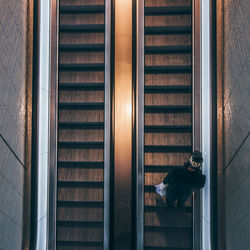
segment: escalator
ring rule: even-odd
[[[187,159],[192,150],[192,15],[192,10],[191,1],[176,1],[145,0],[145,6],[144,10],[145,16],[144,36],[145,40],[144,52],[145,58],[144,74],[145,79],[144,83],[145,101],[144,112],[145,110],[144,145],[144,174],[145,178],[144,195],[144,249],[147,250],[173,249],[177,250],[192,250],[192,222],[192,202],[191,197],[184,207],[179,207],[167,208],[165,203],[155,192],[154,185],[159,184],[167,174],[170,169],[183,166],[184,160]]]
[[[103,0],[81,0],[60,0],[59,17],[60,21],[59,32],[59,72],[58,95],[58,150],[57,213],[57,238],[56,242],[58,250],[74,250],[78,249],[95,250],[103,249],[103,211],[104,204],[103,200],[104,158],[104,48],[104,39],[105,31],[104,18],[105,8]]]
[[[104,149],[105,99],[105,32],[105,0],[60,0],[59,15],[60,22],[59,29],[58,90],[58,126],[57,187],[57,205],[56,246],[58,250],[97,250],[101,249],[110,250],[104,245],[105,225],[104,220],[109,223],[113,223],[110,218],[105,218],[104,203]],[[155,192],[154,185],[159,184],[166,175],[170,169],[181,167],[192,151],[193,144],[192,139],[192,8],[190,0],[145,0],[144,53],[144,142],[144,193],[140,194],[144,199],[144,250],[151,250],[189,250],[193,249],[193,215],[192,198],[183,207],[166,208],[166,204]],[[111,202],[116,203],[111,196]]]

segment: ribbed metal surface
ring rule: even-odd
[[[104,128],[105,121],[104,116],[105,101],[104,97],[105,81],[104,77],[105,63],[105,44],[104,35],[105,27],[104,23],[105,7],[104,1],[95,1],[93,6],[90,1],[82,1],[83,5],[79,5],[79,1],[74,1],[60,0],[59,52],[59,72],[58,95],[58,152],[57,211],[57,250],[90,249],[96,250],[103,249],[104,221]]]
[[[145,101],[144,110],[144,117],[145,121],[144,132],[144,178],[145,182],[144,187],[144,249],[151,250],[171,249],[182,250],[191,250],[193,245],[192,232],[192,203],[190,199],[183,208],[176,207],[172,208],[167,208],[165,200],[156,194],[154,185],[159,184],[171,169],[182,167],[189,154],[192,150],[192,24],[191,20],[192,12],[192,6],[191,1],[159,1],[145,0],[145,25],[144,29],[145,41],[144,53],[145,59],[145,68],[144,97]]]

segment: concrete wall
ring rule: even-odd
[[[23,232],[24,179],[26,169],[25,162],[25,143],[26,89],[26,31],[27,0],[1,0],[0,3],[0,250],[16,250],[21,249]]]
[[[225,242],[227,250],[245,250],[249,249],[250,243],[250,157],[250,83],[249,53],[250,49],[249,44],[250,39],[249,32],[249,14],[250,4],[249,0],[224,0],[224,66],[223,79],[224,113],[224,159],[225,203]]]

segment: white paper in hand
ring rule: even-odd
[[[157,185],[155,185],[156,190],[156,194],[157,193],[162,197],[164,197],[166,195],[166,191],[167,185],[166,185],[162,183],[161,183]]]

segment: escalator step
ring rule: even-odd
[[[59,90],[75,91],[76,90],[87,90],[85,91],[94,90],[104,90],[104,83],[59,83]]]
[[[188,85],[172,85],[174,86],[169,85],[167,86],[145,86],[144,91],[145,89],[145,93],[191,93],[192,91],[192,86]]]
[[[147,133],[160,133],[158,132],[165,133],[178,133],[182,132],[183,133],[188,132],[192,132],[192,126],[177,126],[159,125],[146,125],[144,128],[144,132]]]
[[[89,32],[93,33],[94,32],[104,32],[105,28],[105,25],[103,24],[62,24],[64,25],[60,25],[60,32],[74,33],[75,32]]]
[[[73,161],[58,161],[58,167],[61,168],[84,168],[99,169],[103,169],[104,165],[104,162],[95,162],[87,161],[89,162]]]
[[[81,51],[81,52],[85,51],[89,52],[96,51],[104,51],[105,47],[104,44],[60,44],[60,51]]]
[[[145,35],[149,35],[152,34],[156,35],[165,34],[191,34],[192,30],[192,26],[145,26]]]
[[[102,122],[59,122],[58,125],[59,129],[104,129],[104,123]]]
[[[172,225],[174,226],[144,226],[145,233],[146,232],[163,232],[168,230],[172,230],[174,228],[188,229],[192,228],[192,223],[191,225],[185,226],[181,226],[181,227],[177,225],[176,226]]]
[[[179,153],[181,152],[188,153],[192,152],[192,146],[178,146],[160,145],[145,145],[144,148],[144,152],[147,153]]]
[[[160,6],[162,7],[145,7],[145,16],[154,15],[162,15],[177,14],[179,15],[184,14],[190,14],[192,13],[192,9],[191,6],[176,6],[164,7]]]
[[[104,143],[102,142],[84,142],[68,141],[59,141],[58,144],[59,148],[73,148],[90,149],[102,149],[104,145]]]
[[[66,13],[70,14],[68,13],[104,13],[105,9],[105,6],[103,5],[85,5],[87,6],[81,5],[61,5],[60,8],[60,13],[66,14]]]
[[[73,187],[77,188],[80,187],[85,188],[83,187],[99,188],[103,187],[103,181],[76,181],[78,180],[68,181],[68,180],[66,181],[58,180],[58,187]]]
[[[70,246],[75,247],[73,246],[89,247],[100,247],[104,244],[102,242],[94,241],[90,242],[92,241],[69,241],[71,240],[66,241],[58,240],[57,242],[57,246]]]
[[[161,165],[145,165],[144,167],[145,173],[165,173],[173,169],[180,168],[184,167],[182,166],[177,166]]]
[[[153,105],[149,106],[145,106],[144,111],[145,109],[145,113],[188,113],[192,112],[192,106],[170,106],[156,105]]]
[[[104,103],[100,102],[95,103],[93,102],[88,103],[74,102],[60,102],[59,105],[59,109],[70,109],[70,110],[74,109],[91,110],[102,110],[104,107]]]
[[[144,69],[146,74],[150,74],[154,73],[158,74],[169,73],[191,73],[192,67],[188,65],[178,65],[176,66],[145,66]]]
[[[177,207],[167,208],[167,206],[153,206],[145,205],[144,208],[145,208],[145,212],[153,212],[162,210],[165,211],[167,210],[168,212],[171,211],[175,211],[173,212],[179,211],[181,213],[192,213],[192,207]]]
[[[78,180],[68,181],[58,180],[58,187],[87,187],[96,188],[103,187],[103,181],[76,181]]]
[[[64,220],[58,220],[57,222],[57,226],[61,226],[74,227],[99,227],[103,226],[103,221],[80,221]]]
[[[159,54],[176,53],[188,53],[192,51],[192,47],[190,46],[145,46],[145,54]]]
[[[191,250],[194,248],[186,247],[180,247],[182,248],[176,247],[160,247],[150,246],[146,246],[145,245],[144,250]]]
[[[58,200],[57,203],[58,207],[82,207],[99,208],[103,208],[104,204],[103,205],[103,201],[76,201],[62,200]]]
[[[104,63],[63,63],[59,64],[59,70],[62,71],[104,71]]]

